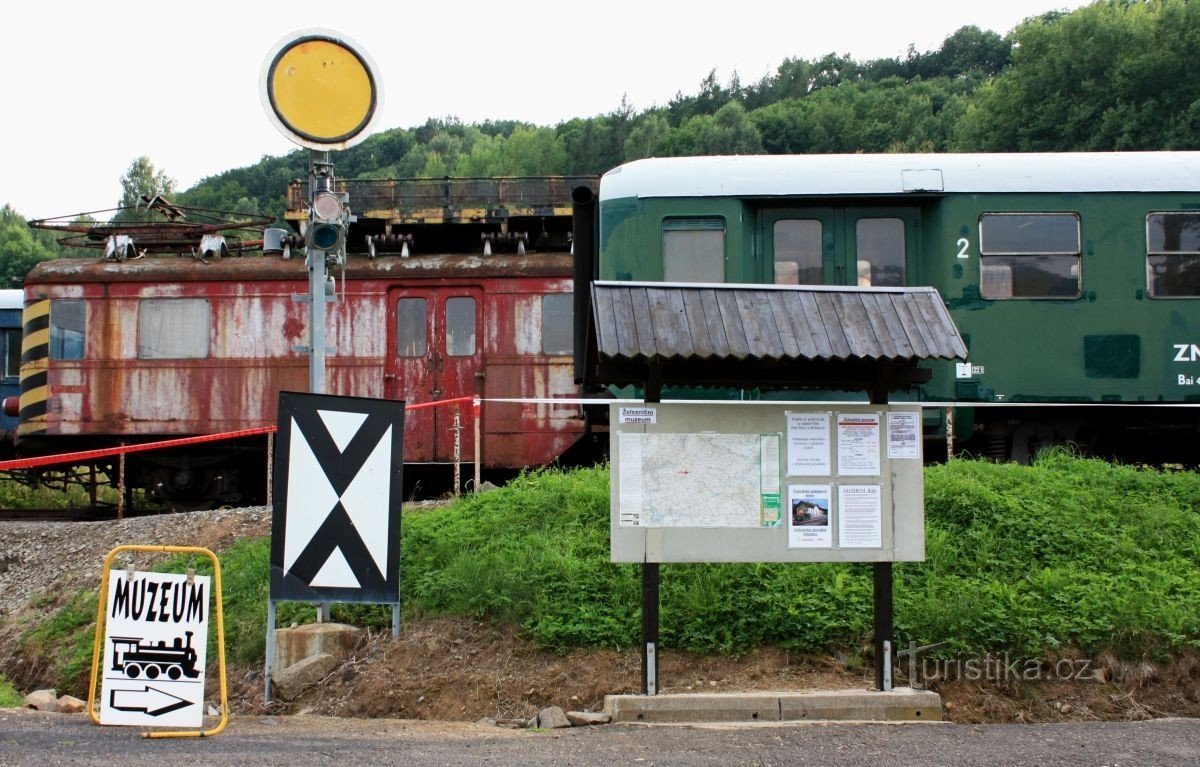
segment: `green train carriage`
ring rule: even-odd
[[[945,441],[946,410],[953,405],[955,445],[973,453],[1022,460],[1047,443],[1074,442],[1086,453],[1159,462],[1200,463],[1200,271],[1200,152],[1135,153],[739,156],[648,159],[622,165],[604,176],[599,191],[598,280],[856,285],[864,287],[933,286],[940,292],[971,352],[967,363],[933,362],[933,380],[906,396],[933,405],[926,414],[927,454],[937,456]],[[721,393],[734,398],[813,399],[811,394],[756,390]],[[663,397],[713,397],[715,393],[673,390]]]

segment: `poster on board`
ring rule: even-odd
[[[789,526],[788,548],[830,548],[832,544],[831,520],[832,516],[831,501],[832,496],[830,484],[822,485],[788,485]]]

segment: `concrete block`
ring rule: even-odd
[[[887,692],[850,690],[807,692],[704,693],[647,696],[635,695],[606,695],[604,711],[615,722],[679,723],[814,721],[862,720],[869,721],[941,721],[941,697],[930,691],[902,688]]]
[[[864,690],[819,691],[802,693],[778,693],[782,721],[825,720],[907,721],[941,721],[942,715],[940,695],[931,691],[906,688],[896,688],[887,692]]]
[[[780,721],[779,696],[774,693],[713,693],[709,694],[665,694],[653,696],[629,695],[610,695],[605,698],[604,712],[610,716],[612,722],[648,722],[673,723],[733,722]]]
[[[283,629],[278,629],[275,634],[275,651],[274,668],[282,670],[304,659],[321,654],[340,655],[356,647],[360,640],[363,629],[350,625],[334,623],[318,623]]]

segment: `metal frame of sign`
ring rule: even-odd
[[[337,602],[392,605],[394,638],[399,634],[401,597],[400,586],[401,515],[403,495],[403,463],[404,401],[280,391],[273,485],[273,510],[266,654],[265,695],[270,700],[277,601],[299,601],[326,605]]]
[[[96,709],[96,689],[100,679],[100,657],[105,638],[105,629],[108,610],[107,597],[109,589],[109,577],[116,557],[123,552],[143,552],[185,554],[208,557],[213,565],[212,597],[217,621],[217,646],[220,683],[220,720],[217,726],[209,730],[155,731],[143,733],[143,738],[156,738],[210,737],[223,731],[228,722],[228,699],[225,656],[221,567],[217,556],[207,548],[183,546],[122,545],[110,550],[103,564],[96,624],[90,684],[87,709],[92,722],[97,725],[102,724]]]

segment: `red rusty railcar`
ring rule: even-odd
[[[572,360],[572,261],[570,255],[570,190],[595,179],[545,178],[342,182],[339,187],[358,203],[344,267],[333,269],[338,299],[327,308],[327,392],[336,394],[404,400],[411,405],[478,396],[482,398],[480,465],[486,469],[512,469],[548,464],[582,441],[589,429],[585,411],[576,400]],[[308,389],[308,304],[295,299],[308,293],[305,259],[263,255],[218,258],[150,257],[125,261],[60,260],[41,263],[26,276],[19,443],[23,453],[63,452],[160,439],[227,432],[275,425],[278,391]],[[129,455],[125,484],[178,507],[261,501],[266,491],[266,437]],[[470,402],[408,411],[405,432],[405,463],[421,465],[474,462],[475,448]],[[289,191],[288,219],[299,231],[304,227],[306,189],[295,183]]]
[[[259,256],[202,261],[188,258],[149,258],[126,262],[59,260],[39,264],[25,279],[27,316],[47,316],[44,413],[31,412],[23,398],[22,445],[64,451],[105,444],[232,431],[275,424],[278,391],[307,389],[307,308],[293,297],[307,290],[304,260]],[[521,255],[434,255],[369,259],[351,255],[337,282],[338,300],[328,307],[326,367],[329,393],[426,403],[477,395],[483,397],[481,463],[484,468],[514,468],[552,463],[582,437],[588,428],[579,403],[556,404],[553,400],[576,398],[571,355],[572,261],[566,253]],[[224,502],[258,497],[262,488],[247,469],[246,444],[139,457],[130,471],[132,485],[146,487],[152,496]],[[455,460],[455,405],[409,411],[405,431],[405,461],[422,465]],[[459,410],[458,453],[467,464],[473,462],[474,438],[469,402]]]

